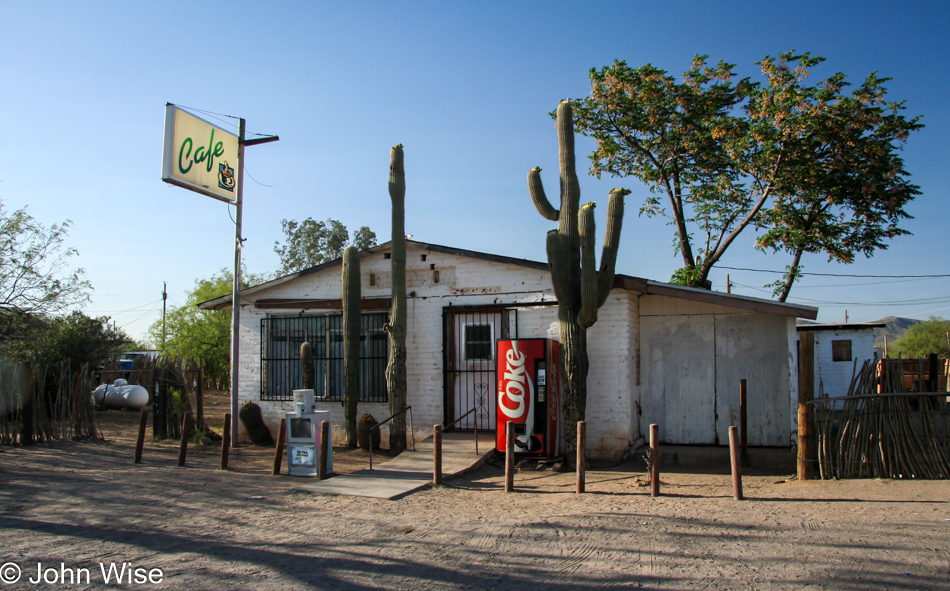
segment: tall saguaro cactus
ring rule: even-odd
[[[391,257],[392,279],[392,302],[391,317],[389,322],[390,356],[386,371],[387,386],[389,398],[390,413],[393,415],[405,409],[407,398],[407,353],[406,342],[407,322],[406,299],[406,256],[405,233],[405,181],[403,147],[400,143],[392,148],[390,169],[389,188],[392,204],[392,243]],[[406,449],[406,415],[402,414],[390,422],[390,449],[392,453],[400,453]]]
[[[555,209],[545,195],[540,176],[541,168],[534,168],[528,172],[529,193],[539,213],[547,219],[558,222],[558,229],[550,231],[547,236],[547,252],[553,287],[558,301],[558,316],[563,384],[563,414],[566,457],[572,462],[576,451],[576,423],[585,420],[589,364],[586,331],[597,321],[597,310],[605,303],[613,283],[623,215],[623,197],[630,193],[625,189],[611,189],[608,203],[607,224],[599,272],[596,268],[595,253],[593,202],[579,206],[580,190],[575,168],[573,116],[570,101],[561,101],[557,110],[560,180],[560,209]]]
[[[305,389],[311,389],[315,390],[315,375],[314,358],[312,346],[309,342],[303,342],[300,347],[300,357],[302,380],[302,387]]]
[[[344,352],[343,384],[344,388],[343,404],[347,447],[357,447],[357,421],[359,394],[359,358],[361,323],[361,294],[359,250],[351,245],[344,250],[342,265],[343,348]]]

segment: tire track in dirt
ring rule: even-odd
[[[465,552],[467,556],[466,563],[473,567],[482,567],[491,560],[495,554],[507,552],[507,540],[499,542],[502,537],[510,539],[512,532],[512,527],[501,524],[499,517],[488,520],[475,530],[469,533],[479,532],[472,537],[470,542],[464,543]]]
[[[546,577],[545,582],[552,583],[559,583],[563,582],[573,575],[579,569],[597,552],[598,548],[593,543],[587,542],[571,548],[566,556],[556,561],[549,565],[549,569],[553,575]]]

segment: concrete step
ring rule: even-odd
[[[684,466],[719,466],[728,467],[730,463],[730,451],[728,446],[698,446],[676,445],[660,445],[660,456],[661,467]],[[751,447],[747,450],[750,467],[763,469],[795,471],[797,458],[795,448],[755,448]],[[648,454],[649,447],[640,447],[635,453],[639,455]]]

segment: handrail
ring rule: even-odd
[[[447,424],[443,426],[443,430],[446,430],[453,426],[460,421],[466,417],[474,412],[478,408],[473,406],[473,408],[461,416],[451,423]],[[476,425],[477,427],[477,422]]]
[[[394,414],[370,428],[369,430],[378,429],[383,425],[389,422],[396,417],[408,411],[409,423],[409,429],[412,445],[411,447],[412,451],[416,451],[415,447],[414,434],[412,422],[411,404],[402,410]],[[370,435],[369,440],[370,464],[369,469],[373,470],[373,453],[372,438]]]
[[[478,407],[473,407],[472,409],[461,416],[451,423],[443,427],[443,430],[450,428],[463,419],[474,412]],[[477,417],[474,423],[475,451],[477,456],[479,452],[478,449],[478,440],[477,421]]]

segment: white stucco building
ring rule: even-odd
[[[618,274],[606,304],[599,310],[598,321],[588,332],[590,366],[587,409],[588,448],[593,457],[617,457],[657,422],[663,443],[727,445],[729,425],[738,425],[739,379],[749,380],[749,445],[789,447],[794,439],[797,396],[796,318],[816,318],[814,308],[676,286]],[[499,338],[557,338],[557,310],[547,264],[423,243],[407,241],[408,336],[408,399],[417,433],[430,433],[432,424],[450,422],[476,407],[460,428],[495,429],[494,344]],[[342,438],[341,260],[336,260],[242,291],[239,400],[258,402],[273,429],[283,414],[292,410],[292,389],[301,387],[298,346],[305,340],[313,344],[317,368],[319,408],[333,411],[334,437]],[[389,346],[383,328],[390,307],[391,267],[389,242],[360,253],[363,319],[360,413],[372,413],[379,421],[389,415],[384,375]],[[200,304],[205,310],[230,307],[230,295]]]
[[[855,370],[860,371],[864,361],[875,358],[874,343],[874,329],[886,326],[882,323],[839,323],[823,324],[802,322],[797,327],[798,332],[812,332],[814,336],[814,394],[817,398],[823,394],[832,397],[846,396]]]

